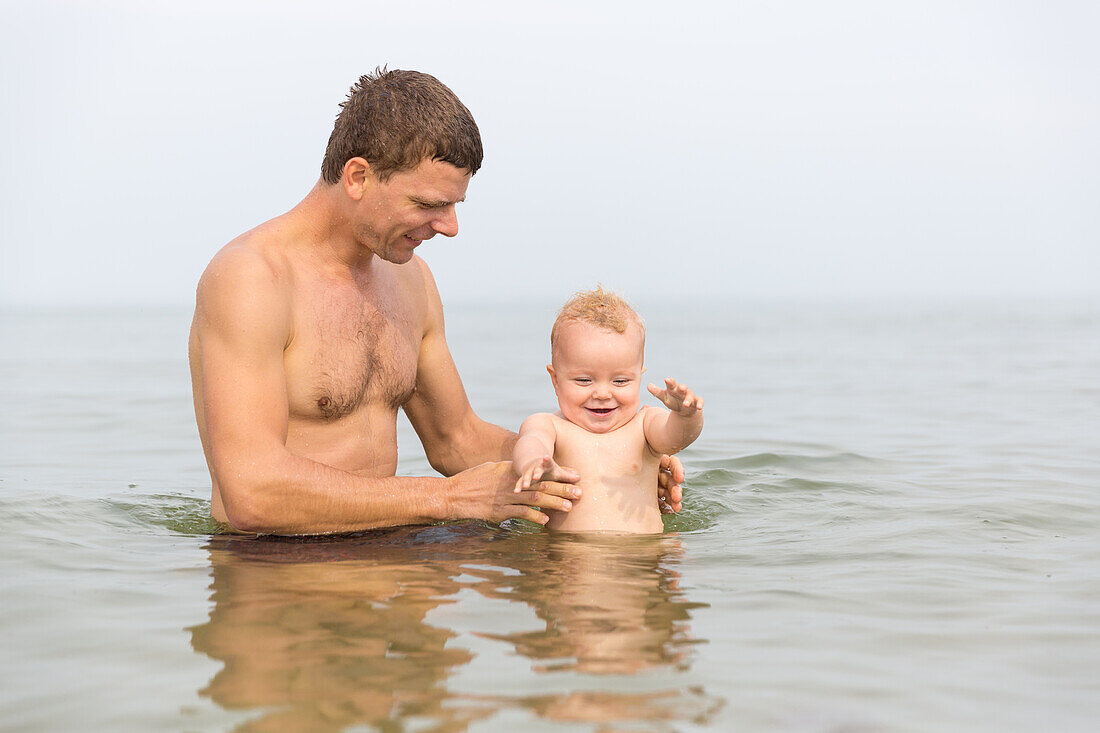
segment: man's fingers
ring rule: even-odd
[[[658,500],[661,511],[666,514],[673,513],[678,513],[682,507],[682,487],[678,484],[672,483],[672,478],[670,474],[663,472],[661,474],[661,480],[658,491]]]
[[[676,456],[662,455],[660,462],[660,468],[658,484],[658,500],[662,513],[678,513],[682,507],[682,483],[684,479],[684,472],[682,464]]]
[[[541,492],[568,499],[579,499],[582,494],[581,488],[572,483],[550,480],[546,480],[539,483],[538,488]]]
[[[682,484],[685,477],[684,469],[682,463],[678,457],[667,455],[662,455],[660,466],[661,472],[667,472],[673,484]]]
[[[660,509],[662,514],[675,514],[680,512],[682,508],[682,504],[679,502],[671,504],[667,502],[660,502]]]
[[[520,505],[513,505],[506,508],[504,513],[506,518],[511,518],[522,519],[544,525],[549,521],[549,516],[530,506]]]
[[[556,466],[556,470],[550,472],[543,475],[542,479],[569,484],[575,483],[580,480],[580,474],[574,469],[562,466]]]
[[[572,501],[562,496],[553,494],[545,490],[547,484],[554,485],[553,482],[545,482],[540,485],[540,490],[529,490],[520,492],[515,503],[531,506],[536,506],[542,509],[561,511],[569,511],[572,507]],[[569,486],[566,484],[555,484],[559,486]]]
[[[669,487],[667,497],[667,502],[678,509],[682,502],[682,487],[677,484]]]

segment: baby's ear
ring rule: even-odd
[[[645,373],[646,372],[646,368],[643,364],[643,366],[640,372],[640,375]]]
[[[547,365],[546,368],[552,380],[556,385],[556,377],[554,369],[552,365]]]

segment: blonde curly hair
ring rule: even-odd
[[[575,293],[559,310],[551,331],[551,348],[552,354],[559,337],[561,328],[565,323],[573,321],[585,323],[620,334],[625,333],[630,324],[636,324],[641,331],[644,344],[645,328],[643,321],[634,309],[619,295],[602,287],[601,283],[594,289]]]

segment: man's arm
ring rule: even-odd
[[[511,459],[517,437],[515,433],[487,422],[477,416],[470,404],[445,339],[442,304],[433,278],[426,264],[417,257],[408,265],[420,268],[427,300],[426,326],[418,357],[415,395],[404,405],[404,410],[422,443],[430,465],[447,477],[487,461],[506,461]]]
[[[482,420],[473,411],[446,343],[442,305],[434,280],[427,265],[418,257],[412,261],[420,270],[427,302],[426,326],[418,357],[416,391],[403,408],[423,445],[430,464],[443,475],[460,478],[473,467],[477,467],[486,462],[509,461],[518,436],[510,431]],[[530,507],[568,511],[571,507],[570,501],[580,497],[582,491],[573,485],[578,479],[572,473],[550,477],[518,493],[511,489],[502,494],[497,485],[451,492],[452,501],[459,511],[471,512],[488,500],[500,510],[544,525],[549,520],[548,516]],[[505,465],[514,485],[515,475],[509,463]]]
[[[373,478],[357,476],[291,453],[285,446],[288,428],[288,404],[283,354],[291,335],[290,298],[263,257],[244,246],[225,250],[212,262],[199,285],[195,318],[202,384],[202,404],[213,472],[229,522],[239,530],[265,533],[298,534],[336,532],[447,519],[478,518],[500,521],[513,516],[537,521],[542,514],[525,506],[494,501],[492,486],[509,495],[515,479],[506,465],[486,466],[453,478]],[[470,501],[471,492],[482,500]]]

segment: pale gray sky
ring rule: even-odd
[[[485,139],[486,161],[459,210],[462,233],[453,241],[438,237],[418,250],[432,265],[445,300],[517,298],[556,299],[599,280],[641,301],[660,288],[677,297],[917,296],[929,298],[1100,295],[1100,10],[1094,2],[677,2],[438,2],[104,1],[0,0],[0,158],[0,304],[185,304],[210,256],[233,236],[293,206],[313,185],[337,106],[356,77],[380,64],[430,72],[452,87],[473,111]]]

